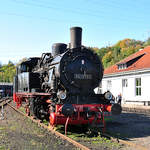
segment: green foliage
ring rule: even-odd
[[[144,46],[149,46],[150,44],[150,37],[145,41]]]
[[[109,67],[114,64],[127,57],[132,54],[136,52],[140,49],[146,46],[150,45],[150,37],[147,41],[143,42],[138,40],[130,39],[125,39],[118,42],[114,45],[110,47],[106,47],[100,48],[100,49],[96,47],[92,48],[90,48],[98,54],[98,55],[102,60],[104,67],[105,68]]]
[[[14,64],[10,61],[9,61],[7,65],[1,65],[0,68],[0,82],[13,82],[13,78],[15,74],[16,70],[16,68]]]
[[[104,47],[100,48],[96,47],[88,47],[91,49],[96,53],[98,54],[98,55],[102,60],[104,67],[105,68],[109,67],[114,64],[127,57],[132,54],[136,52],[140,49],[150,45],[150,38],[149,38],[144,42],[138,40],[130,39],[125,39],[118,42],[114,45],[110,47]],[[2,65],[0,62],[0,82],[13,82],[13,78],[15,74],[16,70],[16,67],[10,60],[7,65]],[[24,58],[16,65],[18,65],[23,61],[27,59],[28,58]]]

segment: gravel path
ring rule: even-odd
[[[32,122],[24,117],[23,117],[10,108],[6,106],[4,110],[4,115],[5,119],[4,120],[0,120],[0,150],[58,150],[62,149],[65,150],[72,150],[70,149],[76,150],[77,148],[73,146],[73,145],[66,141],[64,141],[48,132],[44,129],[42,129]],[[112,120],[107,121],[107,124],[106,131],[114,136],[122,137],[127,140],[131,141],[131,142],[139,144],[148,148],[149,150],[150,144],[150,115],[141,114],[135,113],[130,113],[124,112],[119,116],[115,117],[114,116]],[[127,146],[114,143],[109,140],[105,139],[96,140],[94,141],[93,139],[88,141],[83,138],[79,138],[77,141],[87,146],[93,150],[99,150],[97,149],[106,150],[133,150],[136,148],[127,147]]]
[[[0,150],[61,150],[59,149],[67,150],[71,150],[71,149],[75,150],[78,149],[71,144],[70,143],[59,138],[54,136],[53,134],[49,133],[44,129],[42,129],[35,124],[30,121],[32,120],[27,119],[24,117],[23,117],[10,108],[11,107],[6,106],[4,110],[4,120],[0,120]]]
[[[129,112],[123,112],[120,116],[116,117],[113,118],[113,120],[107,123],[107,131],[113,135],[120,137],[124,137],[123,138],[132,142],[143,146],[147,148],[148,149],[150,149],[150,115],[148,114],[133,113]]]

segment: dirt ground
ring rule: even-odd
[[[111,134],[116,136],[121,137],[126,140],[145,147],[148,149],[150,149],[150,114],[145,114],[129,112],[124,112],[119,116],[113,117],[113,120],[107,123],[107,131]]]
[[[4,119],[0,121],[0,150],[61,150],[59,149],[68,150],[74,150],[78,149],[68,142],[56,137],[50,133],[46,130],[39,127],[28,119],[24,117],[23,117],[10,108],[6,106],[4,108]],[[114,136],[125,139],[128,141],[139,144],[148,148],[149,150],[150,144],[150,115],[134,113],[124,112],[119,116],[115,117],[109,121],[107,121],[107,125],[106,128],[107,132]],[[97,149],[108,150],[133,150],[136,148],[129,147],[115,143],[110,142],[110,140],[105,139],[92,141],[90,140],[88,141],[84,139],[80,138],[77,141],[83,144],[93,150],[99,150]]]
[[[56,137],[52,134],[48,133],[49,132],[44,129],[42,129],[35,124],[31,122],[32,121],[28,119],[24,117],[23,117],[7,106],[5,106],[4,111],[4,119],[2,120],[0,120],[0,150],[58,150],[62,149],[64,150],[68,150],[72,149],[74,150],[78,149],[68,142]]]
[[[4,119],[0,121],[0,150],[61,150],[59,149],[68,150],[80,150],[71,144],[65,141],[64,141],[57,137],[49,133],[44,129],[42,129],[36,125],[37,124],[30,122],[32,121],[22,116],[7,106],[5,106],[4,109]],[[79,142],[93,150],[100,150],[98,149],[105,150],[120,150],[120,146],[118,144],[110,142],[110,140],[105,139],[105,142],[104,140],[94,141],[88,140],[90,141],[85,140],[85,141],[80,139],[79,141],[77,140]]]

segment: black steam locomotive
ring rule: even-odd
[[[53,44],[52,49],[52,53],[43,53],[41,57],[33,57],[23,62],[19,65],[17,69],[17,73],[14,79],[14,100],[17,104],[17,107],[21,106],[23,100],[26,104],[26,111],[28,115],[33,115],[42,120],[45,119],[49,120],[51,125],[64,124],[91,124],[94,122],[98,124],[101,123],[105,126],[104,119],[106,112],[110,112],[114,114],[121,114],[121,109],[120,105],[114,104],[111,93],[107,92],[103,94],[95,94],[94,89],[99,86],[103,76],[103,67],[101,61],[97,55],[91,50],[81,45],[82,28],[78,27],[74,27],[70,29],[71,33],[71,43],[67,46],[66,44],[60,43]]]

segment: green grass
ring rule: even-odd
[[[16,126],[14,125],[12,126],[10,126],[9,129],[13,131],[14,131],[18,128],[16,124]]]
[[[48,122],[45,118],[42,123],[48,126],[49,124],[49,120]]]
[[[5,127],[0,127],[0,130],[5,130]]]
[[[129,138],[129,134],[127,133],[118,133],[110,131],[107,131],[106,133],[115,138],[124,139],[125,138]]]
[[[109,121],[110,122],[114,120],[111,118],[106,118],[104,119],[107,123]]]
[[[79,141],[90,141],[91,143],[96,145],[99,144],[103,145],[109,148],[115,147],[119,147],[120,145],[117,143],[112,142],[112,141],[107,138],[101,137],[101,132],[103,131],[98,128],[91,128],[87,129],[81,126],[69,126],[68,124],[67,132],[67,136],[74,140]],[[64,125],[57,125],[59,126],[55,127],[55,130],[63,134],[65,134],[65,129]],[[106,124],[108,122],[114,121],[113,120],[113,118],[108,116],[109,117],[105,117]],[[108,133],[111,135],[115,137],[120,137],[120,135],[112,133]],[[49,122],[44,119],[43,122],[45,125],[49,125]],[[33,146],[36,145],[36,141],[31,141],[31,143]],[[22,107],[20,107],[20,110],[25,113],[25,109]],[[38,129],[36,125],[34,131],[39,132],[39,127]],[[28,120],[28,123],[31,123],[31,120]],[[61,144],[61,140],[60,142],[56,143],[57,144]],[[12,127],[12,129],[14,128],[16,127]],[[55,144],[54,147],[55,149]],[[77,148],[76,150],[78,150]],[[34,135],[34,132],[33,133]]]
[[[99,145],[99,144],[109,148],[111,149],[112,147],[116,147],[116,150],[119,146],[120,148],[120,144],[113,142],[109,139],[101,136],[101,132],[102,132],[101,130],[96,128],[94,132],[94,128],[90,129],[91,130],[87,129],[85,133],[85,131],[82,127],[74,126],[75,127],[71,126],[68,126],[67,132],[67,136],[72,139],[78,141],[83,141],[88,142],[88,141],[92,143],[92,144]],[[64,130],[65,130],[63,125],[58,125],[58,126],[54,128],[59,132],[62,132],[60,133],[64,134]]]
[[[4,146],[0,146],[0,150],[6,150]]]
[[[25,108],[24,107],[20,107],[19,110],[24,113],[26,113]]]

